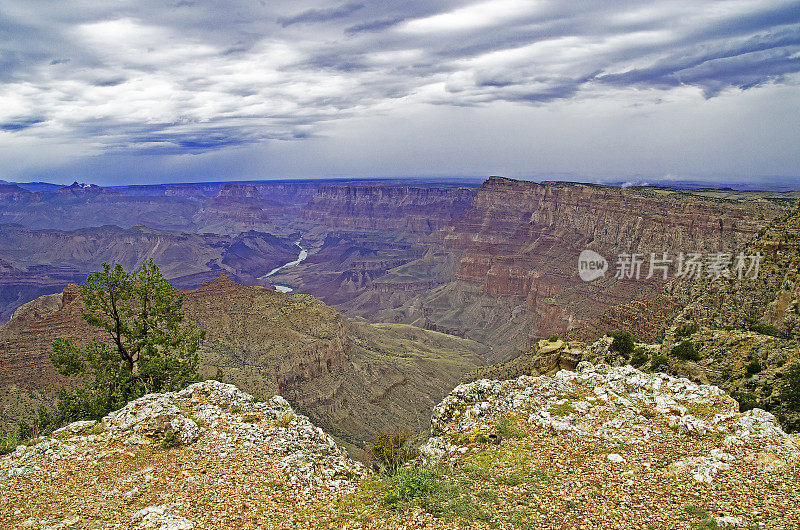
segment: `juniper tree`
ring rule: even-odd
[[[58,338],[52,344],[51,361],[59,374],[78,377],[86,382],[71,392],[60,390],[53,425],[80,419],[97,419],[145,393],[178,390],[199,378],[197,371],[198,361],[197,351],[206,334],[192,322],[184,320],[183,295],[164,278],[156,264],[150,258],[138,272],[127,273],[120,264],[110,265],[103,262],[102,269],[89,275],[80,292],[85,308],[82,315],[88,324],[101,330],[102,338],[93,339],[86,348],[78,348],[70,339]]]

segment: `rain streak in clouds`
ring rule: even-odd
[[[423,106],[479,109],[501,104],[541,107],[561,102],[627,101],[632,105],[652,106],[680,91],[693,90],[700,101],[769,86],[797,86],[800,68],[800,3],[756,0],[627,2],[599,1],[573,2],[534,0],[351,2],[261,2],[250,0],[73,2],[0,0],[0,141],[22,150],[48,145],[77,157],[119,152],[129,155],[172,155],[195,154],[280,140],[303,142],[318,135],[329,124]]]

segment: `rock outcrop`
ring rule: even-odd
[[[42,528],[60,524],[61,528],[91,521],[93,525],[135,528],[181,528],[206,527],[240,499],[258,502],[265,483],[279,484],[286,494],[296,493],[301,499],[323,490],[352,490],[367,472],[363,465],[349,458],[326,433],[295,412],[281,396],[274,396],[267,401],[260,401],[230,385],[208,380],[174,393],[145,395],[97,422],[81,420],[55,431],[52,437],[34,440],[0,459],[0,524]],[[216,499],[222,499],[218,513],[203,510]],[[78,489],[64,491],[65,477]],[[77,505],[70,500],[73,495],[80,495],[82,502]],[[18,509],[8,512],[9,504]]]
[[[582,361],[574,371],[562,370],[551,376],[526,376],[504,381],[483,379],[460,385],[435,408],[431,422],[433,436],[419,449],[424,461],[430,465],[446,462],[455,468],[474,469],[495,453],[507,454],[508,462],[497,461],[495,473],[502,474],[508,468],[557,470],[568,477],[559,480],[572,485],[562,493],[582,510],[576,520],[567,515],[535,516],[547,526],[560,517],[589,526],[640,527],[645,522],[664,517],[655,527],[677,527],[670,514],[701,503],[719,514],[717,523],[737,521],[743,526],[761,523],[761,527],[787,528],[800,522],[800,510],[787,504],[798,498],[793,486],[775,488],[776,483],[796,484],[800,467],[800,436],[785,434],[773,415],[759,408],[740,413],[736,401],[718,388],[659,373],[645,373],[628,366],[614,367]],[[607,495],[614,495],[613,515],[596,506],[607,502]],[[498,441],[514,445],[508,449],[486,449]],[[604,492],[588,495],[587,490]]]

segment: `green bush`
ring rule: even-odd
[[[610,349],[627,357],[633,352],[635,339],[631,333],[623,330],[617,330],[607,333],[607,335],[614,338],[610,346]]]
[[[179,446],[180,441],[178,437],[173,430],[168,430],[164,432],[164,436],[161,443],[162,447],[167,448],[171,448]]]
[[[678,338],[686,337],[691,335],[699,330],[699,325],[694,322],[687,322],[676,328],[675,332],[675,336]]]
[[[636,347],[631,358],[630,363],[632,366],[637,367],[641,366],[647,362],[649,357],[644,347],[640,347]]]
[[[391,478],[389,491],[384,498],[384,502],[392,508],[399,509],[405,504],[415,503],[432,516],[452,519],[459,518],[469,521],[476,520],[488,521],[492,518],[482,510],[480,506],[471,495],[465,494],[455,482],[445,479],[435,471],[416,468],[407,468],[401,470]]]
[[[436,472],[413,467],[415,468],[404,469],[399,471],[393,475],[390,483],[391,487],[386,499],[388,503],[395,504],[399,501],[410,501],[424,499],[434,494],[438,494],[449,487]]]
[[[552,334],[548,339],[549,342],[556,342],[560,339],[559,338],[558,334]]]
[[[275,424],[276,426],[285,428],[289,426],[296,418],[296,416],[292,410],[286,410],[279,415],[275,420]]]
[[[746,372],[747,376],[751,376],[762,371],[762,366],[758,360],[754,360],[746,365]]]
[[[663,371],[669,368],[669,362],[667,357],[658,353],[654,353],[651,358],[650,363],[650,367],[652,371]]]
[[[730,396],[738,402],[740,412],[743,412],[757,408],[761,408],[758,398],[754,393],[742,391],[733,391]]]
[[[796,412],[800,411],[800,363],[795,362],[789,369],[784,377],[784,381],[781,388],[779,396],[782,405],[788,409]]]
[[[19,443],[19,440],[16,434],[8,432],[0,432],[0,456],[13,452]]]
[[[683,340],[680,344],[673,346],[670,353],[677,358],[685,361],[690,360],[695,361],[700,360],[700,354],[695,350],[694,343],[690,340]]]
[[[515,426],[513,421],[508,417],[505,416],[501,417],[496,426],[497,432],[503,439],[518,438],[523,438],[527,435]]]
[[[786,338],[786,334],[776,327],[772,325],[760,322],[752,322],[749,327],[750,331],[779,338]]]
[[[396,475],[401,468],[413,455],[413,451],[406,446],[408,438],[407,434],[403,432],[393,432],[383,431],[374,440],[369,450],[369,454],[374,460],[375,466],[379,472],[389,475]]]

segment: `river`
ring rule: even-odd
[[[294,243],[300,250],[299,254],[297,259],[287,263],[274,269],[265,275],[262,276],[258,279],[266,279],[286,269],[297,265],[303,261],[308,257],[308,251],[301,246],[302,237]],[[272,285],[276,291],[287,293],[293,291],[293,288],[283,285],[273,283]]]

